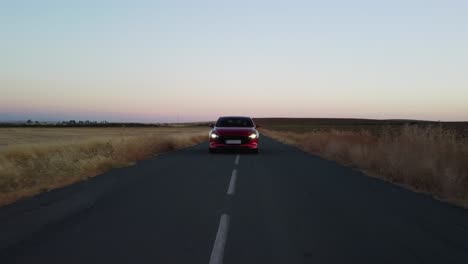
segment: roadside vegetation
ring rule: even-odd
[[[404,125],[395,127],[387,126],[372,131],[364,129],[356,130],[339,130],[335,129],[315,130],[306,132],[288,131],[285,125],[282,130],[271,130],[267,128],[263,129],[262,133],[285,143],[295,145],[303,150],[362,170],[370,175],[403,185],[414,190],[430,193],[441,199],[449,201],[468,208],[468,139],[456,130],[432,125]]]
[[[151,130],[135,128],[130,131],[125,131],[118,135],[113,131],[109,133],[106,128],[94,129],[95,137],[85,138],[80,134],[88,135],[89,130],[76,129],[72,131],[59,128],[52,129],[56,139],[41,140],[45,134],[43,130],[33,131],[22,131],[28,134],[29,142],[34,141],[34,133],[40,141],[36,143],[19,144],[22,140],[13,144],[14,136],[7,137],[10,144],[0,150],[0,205],[4,205],[25,197],[31,196],[35,194],[74,183],[95,176],[115,167],[129,166],[138,160],[144,159],[156,154],[190,146],[206,140],[206,128],[181,128],[152,128]],[[58,135],[62,133],[68,136],[62,138]],[[70,133],[75,133],[76,137],[70,137]],[[5,131],[0,130],[0,134]]]

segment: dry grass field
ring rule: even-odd
[[[202,127],[182,127],[182,129],[178,127],[124,127],[120,128],[108,127],[66,127],[62,128],[50,127],[25,127],[3,128],[0,127],[0,152],[8,146],[13,146],[35,144],[39,143],[43,144],[54,143],[68,143],[93,140],[105,140],[110,138],[134,136],[156,135],[170,135],[174,134],[198,132],[208,130],[208,128]]]
[[[424,123],[402,125],[404,124],[364,124],[358,122],[354,127],[352,123],[337,125],[332,123],[328,126],[322,123],[320,129],[313,125],[314,120],[310,120],[301,126],[293,119],[292,124],[288,129],[288,120],[284,119],[281,124],[276,119],[273,126],[268,126],[268,122],[259,122],[263,127],[262,132],[267,135],[286,143],[294,145],[306,151],[362,170],[370,175],[400,184],[414,190],[430,193],[441,199],[447,200],[468,208],[468,139],[465,133],[468,123],[460,123],[454,124],[448,123],[436,125]]]
[[[138,160],[147,158],[155,154],[193,145],[206,140],[208,128],[204,127],[199,127],[111,128],[0,128],[0,191],[0,205],[8,204],[21,198],[31,196],[38,193],[77,182],[99,174],[115,167],[127,166]]]

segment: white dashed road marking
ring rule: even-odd
[[[230,216],[227,214],[223,214],[221,217],[217,233],[212,251],[210,258],[209,264],[223,264],[224,251],[228,233],[229,229]],[[237,177],[237,170],[233,169],[228,188],[227,195],[234,196]],[[235,165],[239,165],[240,155],[237,155],[234,162]]]
[[[230,216],[224,213],[221,217],[220,222],[215,241],[212,252],[210,258],[209,264],[221,264],[223,263],[224,251],[228,233],[229,228]]]
[[[235,168],[232,172],[232,174],[229,185],[227,193],[229,195],[233,195],[235,191],[235,188],[237,176],[237,171]]]

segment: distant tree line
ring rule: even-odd
[[[30,120],[25,121],[27,122],[0,122],[0,127],[154,127],[167,126],[168,124],[160,123],[148,124],[131,122],[133,123],[117,122],[100,121],[78,120],[74,120],[55,122],[45,122]]]
[[[0,127],[161,127],[178,125],[201,126],[208,126],[208,123],[204,122],[192,123],[179,124],[163,123],[148,123],[126,122],[116,122],[100,121],[78,120],[74,120],[55,122],[45,122],[30,120],[23,122],[0,122]]]

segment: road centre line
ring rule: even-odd
[[[221,217],[215,241],[210,258],[209,264],[221,264],[223,263],[224,251],[228,233],[229,228],[230,216],[224,213]]]
[[[227,194],[229,195],[233,195],[235,191],[235,188],[237,176],[237,171],[235,168],[232,172],[232,173],[228,189]]]
[[[221,217],[218,229],[213,247],[210,258],[209,264],[223,264],[224,252],[227,239],[227,235],[229,230],[230,216],[227,214],[223,214]],[[230,180],[228,188],[227,195],[234,195],[237,177],[237,170],[233,169]],[[237,155],[234,163],[237,165],[239,164],[240,157],[241,156]]]

